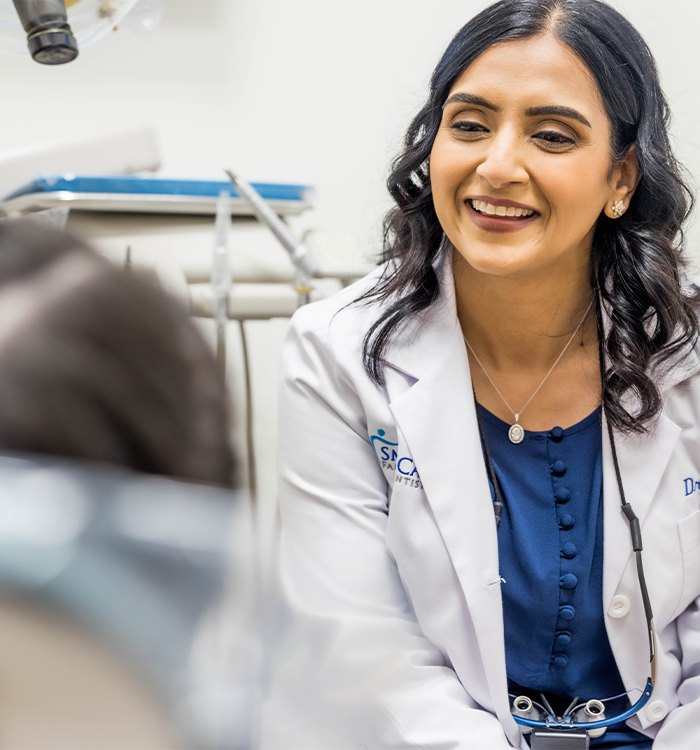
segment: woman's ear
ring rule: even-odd
[[[615,164],[612,171],[610,182],[610,194],[604,208],[605,215],[613,219],[619,219],[626,211],[630,204],[639,180],[639,168],[636,145],[632,144],[627,151],[624,157]]]

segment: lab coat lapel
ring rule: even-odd
[[[631,505],[643,528],[645,519],[658,490],[662,477],[671,458],[682,429],[662,413],[649,432],[640,434],[614,434],[622,483],[626,499]],[[603,432],[604,517],[604,577],[603,584],[604,606],[608,605],[619,583],[632,552],[631,540],[628,523],[621,511],[621,502],[607,426],[604,421]],[[700,361],[697,350],[680,354],[653,375],[662,394],[683,381],[698,374],[700,370]],[[634,413],[636,405],[632,397],[625,397],[626,409]],[[610,325],[609,317],[605,313],[604,320],[606,328]]]
[[[497,540],[492,503],[480,443],[467,356],[455,309],[451,274],[448,269],[443,275],[440,299],[423,318],[420,325],[405,345],[394,348],[387,359],[390,366],[414,378],[415,382],[391,401],[391,409],[413,459],[442,538],[450,556],[474,624],[490,694],[494,698],[496,712],[508,715]]]
[[[615,443],[625,497],[638,517],[643,530],[645,519],[656,494],[663,475],[670,460],[681,431],[679,427],[662,414],[649,434],[615,434]],[[604,575],[603,584],[604,606],[608,605],[615,593],[632,552],[631,538],[628,523],[621,510],[621,501],[606,424],[603,431],[604,519]]]
[[[681,431],[677,425],[662,414],[651,433],[644,435],[614,435],[625,498],[639,518],[643,539],[654,530],[644,526],[644,521],[653,502],[663,502],[664,498],[657,495],[661,479],[670,460]],[[629,524],[621,510],[621,501],[608,434],[606,425],[603,432],[604,527],[603,608],[608,613],[614,597],[618,593],[622,577],[629,565],[635,569]],[[623,682],[630,687],[642,686],[648,677],[649,666],[647,660],[639,657],[647,647],[647,628],[643,617],[636,617],[627,624],[623,642],[619,640],[620,636],[609,630],[611,644]],[[626,584],[635,587],[624,592],[624,596],[640,597],[638,582]]]

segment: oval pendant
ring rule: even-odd
[[[521,425],[516,423],[511,425],[508,431],[508,435],[509,439],[513,444],[517,444],[521,443],[524,439],[525,435],[525,431]]]

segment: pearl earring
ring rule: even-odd
[[[611,209],[612,213],[614,214],[616,218],[620,218],[625,212],[627,208],[626,204],[622,199],[618,199],[615,203],[612,204]]]

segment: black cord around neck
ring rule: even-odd
[[[636,564],[644,610],[649,630],[649,642],[651,658],[653,659],[655,647],[653,635],[653,613],[646,583],[642,558],[643,547],[640,522],[631,505],[626,498],[621,473],[612,424],[605,413],[603,395],[602,401],[603,416],[606,423],[612,457],[621,503],[621,509],[629,524],[633,550],[636,558]],[[598,343],[601,389],[603,394],[606,374],[605,367],[604,333],[602,321],[602,302],[599,295],[599,302],[597,307]]]
[[[487,475],[492,489],[492,500],[495,519],[497,528],[500,524],[504,505],[502,489],[494,468],[489,447],[485,435],[479,411],[479,406],[474,389],[472,389],[477,423]]]

